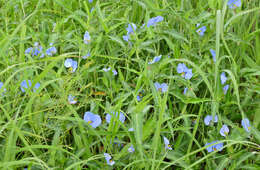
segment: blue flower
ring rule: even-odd
[[[207,151],[210,152],[217,151],[221,151],[223,147],[223,143],[221,143],[213,145],[212,145],[212,143],[213,144],[218,142],[220,141],[214,141],[210,143],[206,143],[205,146],[211,145],[211,146],[207,147]]]
[[[128,152],[133,153],[135,150],[132,144],[128,149]]]
[[[123,37],[123,41],[124,39],[127,43],[129,40],[130,36],[128,35],[124,35]]]
[[[228,5],[230,9],[235,9],[233,8],[241,7],[241,0],[229,0],[227,4]]]
[[[245,118],[243,119],[242,119],[241,123],[244,129],[248,132],[250,132],[251,127],[250,124],[249,119]]]
[[[154,26],[159,22],[163,21],[165,19],[161,16],[156,16],[158,17],[154,17],[148,20],[147,27]]]
[[[107,68],[103,68],[103,71],[107,72],[110,71],[111,68],[109,67]]]
[[[22,92],[25,92],[28,87],[29,89],[32,85],[31,80],[25,80],[21,82],[21,87],[20,87]],[[40,83],[36,83],[33,89],[33,92],[37,92],[35,91],[40,87]]]
[[[113,161],[111,156],[107,153],[104,153],[104,155],[108,165],[113,166],[115,163],[115,161]]]
[[[137,100],[138,102],[141,101],[143,96],[144,90],[138,90]]]
[[[70,59],[66,59],[64,63],[64,65],[67,69],[68,67],[70,72],[75,72],[78,66],[77,65],[77,61],[75,61],[69,58]]]
[[[134,132],[134,128],[129,128],[128,131],[132,132],[133,130]]]
[[[89,44],[91,40],[91,39],[90,35],[88,31],[86,31],[84,35],[84,42],[85,44]]]
[[[228,126],[224,124],[220,130],[220,132],[221,136],[227,137],[226,136],[228,135],[229,131],[229,130]]]
[[[46,50],[46,54],[50,56],[51,56],[57,52],[57,50],[53,45],[51,42],[50,45],[51,47]]]
[[[188,69],[184,63],[179,63],[177,67],[177,72],[182,74],[182,78],[183,77],[188,80],[192,78],[193,75],[192,70],[193,69]]]
[[[2,87],[3,87],[4,83],[2,82],[0,82],[0,92]],[[6,88],[2,90],[4,91],[1,93],[0,94],[3,95],[4,95],[5,91],[6,93]]]
[[[187,94],[186,93],[188,89],[189,88],[185,87],[183,93],[183,94]]]
[[[89,0],[89,3],[92,3],[93,1],[94,0]]]
[[[203,26],[196,31],[200,36],[203,36],[206,30],[206,26]]]
[[[165,137],[163,137],[165,146],[166,151],[167,149],[172,150],[172,148],[170,144],[169,145],[169,140]]]
[[[153,64],[159,61],[160,61],[162,55],[158,56],[155,56],[151,62],[148,62],[148,64]]]
[[[213,61],[216,62],[216,54],[215,50],[211,49],[210,48],[210,52],[213,58]]]
[[[225,85],[223,88],[224,94],[226,94],[228,89],[229,89],[229,85]]]
[[[155,84],[154,82],[154,85],[157,91],[164,93],[165,92],[168,90],[168,85],[165,83],[159,84],[161,83],[156,82]]]
[[[225,72],[222,72],[220,77],[222,86],[223,85],[223,83],[224,85],[227,80],[227,76],[226,78]]]
[[[115,117],[117,120],[118,118],[118,112],[114,113],[116,112],[112,112],[111,114],[107,114],[106,117],[106,122],[109,123],[110,123],[111,119],[111,115]],[[125,120],[125,116],[121,111],[119,115],[119,119],[123,124]]]
[[[83,59],[85,59],[89,58],[91,54],[90,53],[89,51],[85,56],[82,56]]]
[[[94,114],[91,112],[85,112],[84,116],[84,120],[90,125],[94,128],[98,127],[101,123],[101,119],[99,115],[95,114]]]
[[[134,33],[134,32],[136,29],[137,28],[135,24],[133,23],[130,24],[129,23],[127,29],[126,27],[127,33],[127,35],[133,33]]]
[[[113,74],[113,75],[117,75],[118,74],[116,70],[112,70]]]
[[[34,47],[27,48],[25,51],[25,54],[28,54],[34,56],[38,56],[41,52],[42,54],[42,46],[40,46],[38,42],[35,42],[34,45]],[[43,54],[39,57],[41,58],[45,55]]]
[[[75,96],[69,95],[68,96],[68,100],[70,104],[76,104],[78,102],[75,100]]]
[[[212,120],[213,117],[211,115],[207,115],[204,119],[205,126],[206,124],[208,126]],[[218,122],[218,117],[216,114],[215,117],[214,121],[215,123]]]

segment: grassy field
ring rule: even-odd
[[[0,169],[12,170],[14,169],[43,170],[52,169],[59,170],[68,169],[108,169],[125,170],[129,169],[162,170],[202,169],[213,170],[219,169],[232,170],[260,170],[260,80],[260,0],[121,0],[30,0],[0,0]]]

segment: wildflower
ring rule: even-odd
[[[189,88],[185,87],[183,93],[183,94],[187,94],[186,93],[188,89]]]
[[[216,62],[216,54],[215,50],[211,49],[210,48],[210,52],[213,58],[213,61]]]
[[[196,27],[199,27],[200,25],[200,23],[198,23],[197,22]]]
[[[233,8],[241,7],[241,0],[229,0],[227,4],[228,5],[230,9],[235,9]]]
[[[107,68],[103,68],[103,71],[107,72],[112,68],[109,67]]]
[[[220,77],[221,81],[221,84],[225,84],[226,80],[227,82],[227,76],[226,78],[225,72],[222,72]]]
[[[154,26],[159,22],[163,21],[164,18],[161,16],[156,16],[158,17],[154,17],[150,19],[149,20],[147,24],[147,27]]]
[[[132,144],[128,149],[128,152],[133,153],[135,150]]]
[[[165,146],[166,151],[167,149],[172,150],[170,143],[169,145],[169,140],[165,137],[163,137]]]
[[[111,115],[112,113],[112,117],[113,115],[117,120],[118,116],[118,112],[114,113],[116,112],[113,112],[110,114],[107,114],[106,117],[106,122],[109,123],[110,123],[111,117]],[[125,116],[121,111],[119,115],[119,119],[123,124],[125,120]]]
[[[226,94],[228,89],[229,89],[229,85],[225,85],[223,88],[224,94]]]
[[[2,86],[3,88],[4,83],[2,82],[0,82],[0,91],[1,91]],[[6,88],[2,90],[5,91],[1,93],[0,93],[1,95],[5,95],[3,94],[6,92]]]
[[[25,54],[31,54],[33,52],[33,48],[31,47],[30,47],[25,50]]]
[[[91,14],[95,8],[93,6],[90,11]]]
[[[129,40],[130,36],[128,35],[124,35],[123,37],[123,41],[124,39],[127,43]]]
[[[168,85],[165,83],[159,84],[161,83],[155,82],[157,83],[154,83],[156,90],[163,93],[167,91],[168,89]]]
[[[132,132],[133,130],[134,132],[134,128],[129,128],[128,131]]]
[[[70,72],[75,72],[78,66],[77,65],[77,61],[75,61],[69,58],[70,59],[66,59],[64,63],[64,65],[67,69],[68,67]]]
[[[25,92],[28,87],[29,89],[32,85],[31,80],[25,80],[21,82],[21,87],[20,87],[22,92]],[[36,83],[33,89],[33,93],[34,92],[40,87],[40,83]]]
[[[90,52],[89,52],[84,56],[81,57],[84,59],[88,59],[86,58],[90,57]]]
[[[117,75],[118,74],[116,70],[112,70],[113,74],[113,75]]]
[[[228,126],[224,124],[220,130],[220,132],[221,136],[225,136],[224,137],[228,135],[229,131],[229,130]]]
[[[211,115],[207,115],[204,119],[205,126],[206,124],[208,126],[212,120],[212,116]],[[215,117],[214,121],[215,123],[218,122],[218,118],[216,114]]]
[[[76,104],[78,102],[75,100],[75,96],[69,95],[68,96],[68,100],[70,104]]]
[[[203,26],[196,31],[200,36],[203,36],[205,31],[206,31],[206,26]]]
[[[138,90],[137,100],[138,102],[141,101],[141,100],[143,96],[142,92],[143,94],[144,92],[144,90]]]
[[[136,29],[137,28],[135,24],[132,23],[127,25],[129,26],[126,28],[127,32],[127,35],[133,33],[134,33],[134,32]]]
[[[179,63],[177,67],[177,72],[182,74],[182,78],[183,77],[188,80],[192,78],[193,75],[192,70],[193,69],[188,69],[184,63]]]
[[[91,38],[88,31],[86,31],[84,35],[84,42],[85,44],[89,44],[91,40]]]
[[[101,119],[99,115],[95,114],[94,114],[91,112],[85,112],[84,116],[84,120],[90,125],[94,128],[98,127],[101,123]]]
[[[148,64],[153,64],[159,61],[160,61],[161,57],[161,55],[159,56],[155,56],[151,62],[148,62]]]
[[[57,50],[53,45],[53,43],[50,43],[50,45],[51,47],[46,50],[46,54],[50,56],[51,56],[57,52]]]
[[[89,3],[92,3],[93,1],[94,0],[89,0]]]
[[[108,165],[113,166],[115,163],[115,161],[113,161],[111,156],[107,153],[104,153],[104,155]]]
[[[244,129],[248,132],[250,132],[250,130],[251,128],[249,119],[245,118],[243,119],[242,119],[241,123]]]
[[[28,54],[34,56],[38,56],[42,51],[42,46],[40,46],[38,42],[35,42],[34,45],[34,47],[30,47],[25,50],[25,54]],[[41,58],[45,55],[43,54],[39,57]]]
[[[213,145],[212,144],[216,143],[219,141],[214,141],[210,143],[206,143],[205,146],[212,145],[212,146],[207,147],[207,151],[209,152],[216,151],[221,151],[223,147],[223,143],[221,143]]]

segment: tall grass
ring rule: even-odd
[[[227,0],[199,0],[195,1],[181,0],[94,0],[93,2],[78,0],[31,1],[27,0],[0,0],[0,81],[4,83],[0,91],[0,169],[161,169],[260,169],[259,145],[260,141],[259,125],[260,121],[260,88],[259,83],[260,65],[260,0],[242,0],[242,8],[228,9]],[[41,58],[35,56],[25,55],[25,50],[33,45],[38,41],[45,51],[52,42],[58,51],[54,56]],[[94,129],[82,119],[86,111],[90,111],[101,116],[102,124]],[[186,80],[176,71],[178,63],[185,63],[187,67],[192,68],[193,76],[190,80]],[[32,80],[32,86],[39,82],[41,87],[34,92],[30,88],[23,94],[19,86],[23,80]],[[108,125],[105,119],[106,113],[121,112],[127,117],[124,124],[113,117]],[[68,58],[72,58],[78,62],[78,69],[72,74],[64,66],[64,61]],[[214,141],[224,144],[222,151],[207,152],[205,144]],[[122,37],[127,34],[126,29],[129,23],[135,23],[137,28],[132,35],[129,42],[124,41]],[[164,20],[151,27],[142,27],[151,17],[162,16]],[[225,72],[230,86],[225,95],[220,79],[221,72]],[[203,123],[206,115],[218,115],[218,122],[207,126]],[[169,89],[164,93],[157,91],[154,82],[167,83]],[[240,121],[247,117],[252,125],[249,133],[244,130]],[[108,166],[103,153],[109,153],[115,162],[114,166]],[[230,132],[225,138],[219,132],[223,124],[228,125]],[[196,31],[198,23],[206,28],[205,36],[199,36]],[[91,34],[90,44],[84,44],[83,37],[86,30]],[[165,149],[163,136],[169,139],[172,150]],[[77,102],[74,106],[67,101],[70,94],[76,97]],[[162,55],[161,61],[153,64],[148,64],[154,57]],[[102,70],[109,67],[118,71],[117,75]],[[216,64],[212,59],[210,48],[216,51]],[[132,154],[127,150],[132,144],[135,150]],[[140,92],[143,94],[141,101],[136,100]],[[90,51],[90,57],[86,59],[81,58]],[[184,87],[188,88],[187,93],[183,94]],[[127,130],[134,127],[134,131]]]

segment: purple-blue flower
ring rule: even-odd
[[[28,87],[29,89],[32,85],[32,84],[31,80],[26,80],[22,81],[20,85],[22,86],[20,87],[22,92],[25,92]],[[40,87],[40,83],[36,83],[33,89],[33,92],[37,92],[35,91]]]
[[[134,33],[134,32],[136,29],[137,28],[135,24],[133,23],[130,24],[129,23],[127,29],[126,27],[127,33],[128,34]]]
[[[84,35],[84,42],[85,44],[89,44],[91,40],[91,39],[90,35],[88,31],[86,31]]]
[[[159,56],[155,56],[151,62],[148,62],[148,64],[153,64],[159,61],[160,61],[161,57],[161,55]]]
[[[68,96],[68,100],[70,104],[76,104],[77,102],[77,100],[75,100],[75,96],[69,95]]]
[[[4,83],[2,82],[0,82],[0,92],[2,87],[3,87]],[[2,90],[4,91],[1,93],[0,94],[2,95],[6,92],[6,88]]]
[[[185,87],[183,93],[184,94],[186,94],[188,89],[189,88]]]
[[[75,61],[69,58],[70,59],[66,59],[64,63],[64,65],[67,69],[68,67],[70,72],[75,72],[78,66],[77,65],[77,61]]]
[[[42,46],[40,46],[38,42],[35,42],[34,45],[34,47],[30,47],[25,50],[25,54],[28,54],[33,56],[37,56],[41,53],[42,53]],[[44,57],[44,55],[45,54],[41,54],[40,58]]]
[[[227,137],[226,136],[228,135],[229,131],[229,130],[228,126],[224,124],[220,130],[220,132],[221,136]]]
[[[244,129],[248,132],[250,132],[250,130],[251,128],[249,119],[245,118],[243,119],[242,119],[241,123]]]
[[[46,54],[50,56],[51,56],[57,52],[57,50],[53,45],[53,43],[50,43],[50,45],[51,47],[46,50]]]
[[[172,148],[169,142],[169,140],[165,137],[163,137],[164,142],[166,151],[167,149],[172,150]]]
[[[203,36],[206,30],[206,26],[203,26],[196,31],[200,36]]]
[[[211,115],[207,115],[204,119],[205,126],[206,124],[208,126],[212,120],[213,117]],[[215,123],[218,122],[218,117],[216,114],[215,117],[214,121]]]
[[[107,68],[103,68],[103,71],[107,72],[110,71],[111,68],[109,67]]]
[[[207,147],[207,151],[210,152],[217,151],[221,151],[223,147],[223,143],[220,143],[213,145],[212,144],[219,142],[220,141],[214,141],[210,143],[206,143],[205,146],[211,145],[213,146],[211,146]]]
[[[128,35],[124,35],[123,38],[123,40],[127,41],[128,43],[130,36]]]
[[[104,153],[104,155],[108,165],[113,166],[115,163],[115,161],[113,161],[111,156],[107,153]]]
[[[143,96],[144,90],[138,90],[137,101],[141,101],[141,100]]]
[[[182,74],[182,78],[183,77],[188,80],[192,78],[193,75],[192,70],[193,69],[188,69],[184,63],[179,63],[177,67],[177,72]]]
[[[128,152],[133,153],[135,150],[132,144],[128,149]]]
[[[154,26],[159,22],[163,21],[165,19],[161,16],[156,16],[158,17],[154,17],[148,20],[147,25],[147,27]]]
[[[134,132],[134,128],[129,128],[128,131],[132,132],[133,130]]]
[[[220,77],[222,86],[223,85],[223,83],[224,85],[227,80],[227,76],[226,78],[225,72],[222,72]]]
[[[225,85],[223,88],[224,94],[226,94],[229,88],[229,85]]]
[[[113,74],[113,75],[117,75],[118,74],[116,70],[112,70]]]
[[[90,125],[94,128],[98,127],[101,123],[101,119],[99,115],[95,114],[94,114],[91,112],[85,112],[84,116],[84,120]]]
[[[213,58],[213,61],[216,62],[216,54],[215,50],[211,49],[210,48],[210,52]]]
[[[157,91],[164,93],[165,92],[168,90],[168,85],[165,83],[159,84],[161,83],[156,82],[155,84],[154,82],[154,85]]]
[[[90,53],[89,51],[85,56],[82,56],[83,59],[85,59],[89,58],[91,54]]]
[[[94,0],[89,0],[89,3],[92,3],[93,1]]]
[[[110,123],[112,117],[113,115],[116,121],[118,118],[118,112],[114,113],[116,112],[112,112],[111,114],[107,114],[106,117],[106,122],[109,123]],[[125,116],[121,111],[119,115],[119,119],[123,124],[125,120]]]
[[[230,9],[235,9],[233,8],[241,7],[241,0],[229,0],[227,4],[228,5]]]

